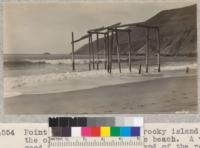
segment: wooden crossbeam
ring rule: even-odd
[[[82,36],[82,37],[78,39],[73,41],[73,43],[79,42],[80,41],[89,37],[89,35],[86,35]]]
[[[88,34],[89,32],[100,31],[107,29],[104,27],[104,26],[102,27],[97,28],[89,30],[88,29]]]
[[[127,32],[131,32],[131,29],[121,29],[113,28],[108,29],[112,31]]]
[[[106,27],[107,29],[110,28],[115,28],[121,24],[121,22],[117,22],[119,23],[116,23],[112,25]]]
[[[91,31],[88,33],[93,34],[100,34],[104,35],[108,33],[106,32],[95,31]]]
[[[160,28],[158,26],[154,26],[141,24],[137,24],[136,27],[148,28],[155,29]]]
[[[117,26],[117,28],[130,27],[136,27],[137,24],[141,24],[139,23],[131,23],[129,24],[124,24]]]
[[[138,22],[140,23],[135,23],[125,24],[119,25],[115,28],[131,27],[137,27],[150,28],[155,28],[153,29],[158,28],[160,27],[156,26],[150,25],[145,25],[144,22]]]

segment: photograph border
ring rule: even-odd
[[[119,2],[136,2],[140,3],[153,2],[172,2],[178,1],[176,2],[180,2],[183,0],[7,0],[3,1],[0,1],[0,114],[1,114],[0,118],[0,122],[5,123],[37,123],[42,123],[47,122],[48,117],[61,116],[97,116],[95,117],[102,116],[108,117],[115,116],[140,116],[144,117],[144,123],[158,123],[179,122],[200,122],[200,114],[199,110],[200,102],[200,96],[199,98],[200,91],[199,87],[200,81],[199,75],[200,73],[200,69],[197,70],[198,74],[197,78],[198,84],[197,88],[198,90],[198,109],[197,114],[187,114],[183,112],[184,113],[170,114],[84,114],[86,115],[80,114],[47,114],[35,115],[37,114],[29,115],[8,115],[4,114],[3,109],[4,102],[3,95],[3,51],[4,47],[3,43],[4,29],[4,22],[3,5],[6,3],[67,3],[76,2],[80,3],[95,2],[110,2],[114,3]],[[200,42],[199,38],[200,34],[199,28],[200,24],[200,14],[199,16],[200,10],[199,11],[200,6],[200,2],[197,0],[184,0],[187,1],[193,1],[197,3],[197,60],[198,66],[199,68],[200,51],[199,46],[200,48]]]

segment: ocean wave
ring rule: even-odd
[[[197,63],[189,63],[185,64],[181,63],[176,64],[178,65],[166,65],[160,68],[165,71],[172,70],[177,70],[186,69],[187,67],[191,69],[196,69],[197,67]]]
[[[4,80],[4,97],[10,97],[20,95],[20,93],[18,93],[15,91],[13,91],[21,88],[25,86],[37,86],[37,84],[46,82],[57,81],[61,81],[66,79],[81,78],[87,77],[91,77],[104,76],[109,74],[104,70],[98,70],[100,71],[75,72],[57,73],[53,73],[38,75],[21,76],[17,77],[5,77]]]
[[[32,60],[26,59],[25,61],[35,64],[33,63],[38,63],[53,64],[55,65],[60,64],[71,64],[72,62],[72,60],[70,59],[60,59],[48,60],[44,59],[38,60]],[[87,59],[76,59],[75,62],[80,64],[84,64],[89,62],[89,60]]]
[[[110,74],[105,70],[95,70],[93,71],[74,72],[58,73],[52,73],[37,75],[20,76],[16,77],[5,77],[4,80],[4,97],[9,97],[19,95],[21,94],[15,91],[13,91],[26,86],[35,86],[35,87],[40,83],[55,81],[59,81],[76,78],[86,78],[106,76],[110,76]],[[162,66],[161,69],[163,71],[177,70],[186,69],[187,66],[188,67],[191,69],[195,69],[197,68],[197,64],[195,63],[189,64],[180,65],[168,66],[170,65]],[[112,74],[119,75],[123,75],[128,74],[130,73],[128,68],[124,69],[122,69],[122,74],[121,72],[120,74],[118,69],[114,69],[112,70]],[[157,68],[155,65],[154,67],[150,67],[150,73],[153,72],[157,72]],[[138,70],[139,69],[133,68],[132,69],[133,73],[137,74]],[[145,71],[145,67],[143,65],[142,69],[143,73]]]
[[[33,60],[31,59],[24,59],[26,60],[14,61],[7,61],[3,64],[8,65],[26,65],[41,64],[50,64],[54,65],[63,64],[72,64],[72,60],[70,59],[50,59],[52,60],[46,59]],[[89,63],[89,59],[75,59],[75,63],[78,64],[87,64]],[[100,62],[106,61],[103,59],[99,59],[99,63]],[[98,59],[95,59],[95,63],[97,60]]]

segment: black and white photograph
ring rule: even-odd
[[[3,27],[4,89],[4,102],[3,106],[5,114],[164,114],[187,113],[196,113],[198,108],[197,85],[197,19],[196,4],[193,0],[171,1],[143,2],[81,2],[51,3],[5,3],[4,8]]]

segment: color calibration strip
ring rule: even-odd
[[[49,118],[49,127],[51,127],[51,136],[56,137],[140,137],[141,135],[141,129],[143,126],[143,118],[141,117],[89,117],[77,117],[73,118],[67,117],[58,117],[54,118]]]

